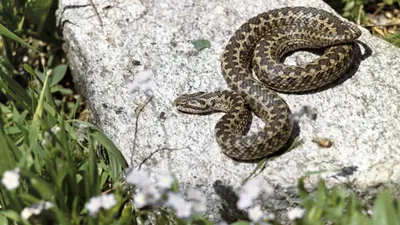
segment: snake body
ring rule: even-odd
[[[181,95],[173,102],[179,111],[198,114],[219,111],[227,112],[216,125],[215,134],[217,141],[223,152],[230,157],[241,160],[249,160],[261,158],[270,155],[282,147],[288,140],[292,130],[291,112],[287,104],[275,91],[284,92],[303,92],[319,88],[337,79],[350,67],[355,57],[355,40],[361,35],[361,31],[354,25],[342,21],[331,13],[319,9],[307,7],[286,7],[266,12],[252,18],[241,26],[230,39],[221,58],[222,75],[232,91],[202,92]],[[307,48],[325,48],[324,53],[316,60],[310,63],[292,66],[283,64],[282,57],[289,52]],[[265,127],[255,134],[245,135],[250,113],[249,108],[265,122]],[[252,74],[253,69],[258,79],[258,81]]]

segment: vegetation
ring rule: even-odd
[[[399,47],[400,47],[400,0],[385,0],[381,1],[375,0],[344,0],[340,1],[336,0],[324,0],[329,4],[344,17],[368,29],[371,33],[384,39]]]
[[[0,173],[1,177],[0,192],[0,224],[147,224],[214,224],[200,215],[205,210],[205,200],[199,191],[190,189],[188,199],[179,193],[179,183],[169,171],[161,171],[159,180],[155,183],[150,182],[147,172],[127,168],[126,162],[114,144],[95,126],[82,119],[85,111],[84,102],[81,97],[72,90],[71,78],[61,48],[61,40],[56,27],[54,14],[57,1],[47,0],[0,0],[0,32],[2,36],[0,66],[0,127]],[[308,191],[304,186],[304,181],[308,177],[302,177],[297,184],[301,200],[301,207],[289,210],[288,217],[292,224],[303,225],[336,224],[351,225],[393,225],[400,224],[400,201],[391,199],[391,192],[382,192],[377,198],[373,207],[369,210],[353,192],[333,188],[329,190],[321,179],[315,191]],[[247,212],[249,221],[236,221],[234,225],[259,224],[282,224],[273,212],[267,212],[253,201],[260,195],[270,195],[271,191],[256,184],[257,178],[251,178],[244,184],[236,207]],[[337,5],[345,17],[354,19],[360,24],[367,25],[374,32],[398,45],[400,36],[396,26],[372,26],[368,12],[370,1],[364,0],[346,0]],[[388,0],[381,3],[376,3],[376,15],[382,12],[395,12],[399,7],[399,1]]]

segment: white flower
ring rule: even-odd
[[[20,184],[20,180],[19,168],[15,168],[14,170],[6,171],[3,174],[1,182],[5,187],[8,190],[12,190],[17,188]]]
[[[46,139],[43,139],[41,142],[41,146],[44,147],[46,147],[46,143],[47,143]]]
[[[39,202],[42,204],[44,210],[45,209],[46,210],[52,208],[53,207],[53,203],[52,203],[48,201],[43,201]]]
[[[139,192],[135,194],[133,200],[134,200],[134,204],[137,208],[141,208],[147,205],[146,196],[146,194],[142,192]]]
[[[114,195],[112,194],[108,194],[104,195],[100,195],[102,196],[101,202],[102,200],[102,207],[107,210],[111,208],[116,205],[116,200]]]
[[[127,173],[126,178],[127,183],[135,185],[140,188],[144,188],[144,189],[150,186],[150,180],[149,175],[146,171],[142,170],[132,169]]]
[[[101,205],[101,198],[97,197],[93,197],[89,200],[90,201],[86,203],[85,207],[89,212],[92,216],[98,215],[97,214],[100,209]]]
[[[294,220],[298,218],[302,218],[305,212],[305,210],[297,207],[298,208],[294,208],[289,211],[288,212],[288,216],[289,220]]]
[[[265,193],[269,195],[273,194],[274,190],[272,186],[262,184],[262,180],[259,178],[255,178],[248,181],[243,185],[241,190],[239,193],[239,199],[237,203],[237,208],[241,210],[243,210],[249,208],[253,203],[256,198],[260,196],[260,194],[264,192]]]
[[[256,222],[260,221],[264,216],[264,214],[261,209],[261,206],[259,205],[256,206],[250,209],[249,210],[248,212],[249,218],[251,221]]]
[[[191,216],[192,212],[193,205],[189,202],[186,201],[181,194],[173,193],[174,192],[170,192],[167,194],[168,196],[167,204],[174,208],[176,212],[177,217],[182,218],[187,218]]]
[[[42,209],[42,205],[40,204],[34,204],[29,207],[31,211],[34,215],[39,215],[41,213]]]
[[[263,190],[265,194],[270,196],[273,195],[275,190],[271,185],[267,184],[265,185],[261,185],[263,186]]]
[[[34,204],[29,207],[25,207],[21,212],[21,217],[26,220],[30,218],[33,215],[38,215],[44,210],[50,209],[54,205],[50,202],[41,200],[38,204]]]
[[[215,225],[230,225],[225,221],[220,221]]]
[[[254,178],[245,183],[242,188],[242,193],[245,193],[249,195],[254,198],[258,197],[262,190],[261,180],[258,178]]]
[[[275,219],[275,214],[273,213],[267,213],[266,216],[267,219],[271,221]]]
[[[154,205],[161,199],[162,195],[162,194],[159,190],[152,186],[151,186],[146,189],[138,190],[137,190],[135,195],[134,196],[134,203],[137,208],[141,208],[148,205]]]
[[[242,193],[241,195],[240,193],[239,199],[236,204],[238,209],[242,210],[246,209],[252,205],[253,201],[254,200],[252,196],[246,193]]]
[[[30,218],[33,214],[33,213],[29,207],[25,207],[21,212],[21,217],[26,220]]]
[[[101,208],[107,210],[115,206],[116,202],[115,196],[112,194],[104,194],[97,196],[93,197],[86,203],[85,207],[89,212],[92,216],[96,216]]]
[[[199,212],[204,212],[206,209],[206,204],[205,206],[206,200],[204,196],[200,191],[193,188],[191,188],[188,190],[188,194],[190,198],[192,201],[194,211]]]
[[[175,180],[172,174],[169,170],[165,170],[160,173],[161,176],[159,180],[158,181],[158,187],[162,188],[163,189],[167,189],[171,188],[172,185]]]
[[[61,129],[59,126],[56,126],[52,128],[51,131],[56,134],[57,133],[62,130]]]

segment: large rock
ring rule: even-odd
[[[221,114],[198,116],[178,113],[172,106],[172,102],[179,94],[201,90],[216,90],[228,88],[221,75],[219,58],[229,38],[238,27],[248,19],[264,11],[286,6],[313,6],[333,12],[331,8],[321,1],[282,0],[278,1],[249,0],[193,1],[188,0],[138,1],[110,1],[95,5],[98,13],[89,5],[79,6],[80,0],[61,0],[59,14],[62,21],[71,21],[64,24],[64,35],[67,54],[75,80],[87,100],[93,121],[113,140],[131,165],[155,172],[162,168],[169,168],[179,180],[184,192],[189,187],[199,188],[207,197],[207,216],[214,220],[233,220],[237,215],[234,210],[236,199],[234,193],[255,168],[257,164],[237,162],[222,154],[214,138],[213,129]],[[314,93],[282,95],[294,112],[306,105],[314,108],[317,115],[316,120],[301,120],[298,131],[299,137],[304,141],[302,145],[267,162],[265,168],[258,176],[275,188],[275,194],[265,205],[273,206],[279,212],[297,204],[296,180],[309,171],[328,171],[321,174],[329,185],[346,185],[370,200],[381,188],[391,188],[399,196],[400,168],[400,120],[399,95],[400,51],[389,43],[373,36],[364,29],[359,44],[360,54],[356,64],[343,79],[331,87]],[[315,55],[298,53],[286,60],[289,64],[310,61]],[[211,48],[196,52],[192,42],[199,39],[211,40]],[[334,142],[331,148],[321,148],[314,142],[314,138],[328,138]],[[315,187],[316,176],[307,180],[310,187]],[[253,125],[254,130],[260,129],[262,125],[258,119]]]

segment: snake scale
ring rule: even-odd
[[[231,90],[218,91],[210,93],[206,92],[200,92],[182,95],[175,99],[174,104],[178,111],[195,114],[202,114],[217,111],[221,111],[226,113],[215,126],[215,135],[223,153],[235,159],[242,160],[252,160],[268,156],[282,147],[288,140],[292,131],[293,122],[291,116],[291,112],[287,104],[275,91],[288,93],[309,91],[322,87],[339,78],[353,63],[355,56],[355,40],[361,35],[361,31],[355,26],[341,20],[331,13],[319,9],[308,7],[287,7],[268,11],[250,19],[239,28],[230,39],[221,57],[221,65],[223,76]],[[317,59],[309,63],[298,65],[285,65],[281,59],[288,53],[297,50],[310,48],[324,49],[324,53]],[[248,121],[251,116],[251,110],[265,122],[265,128],[254,134],[246,135]],[[257,77],[252,74],[253,70]]]

